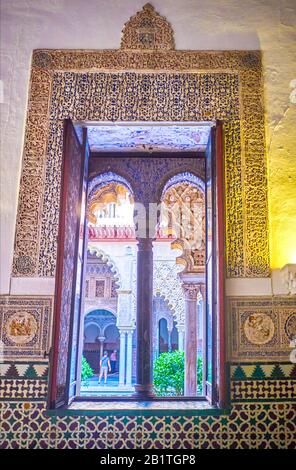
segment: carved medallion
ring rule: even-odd
[[[259,345],[268,343],[272,338],[274,336],[275,328],[274,324],[271,318],[267,314],[263,313],[253,313],[246,319],[243,326],[244,332],[247,338],[251,343]]]
[[[31,342],[36,335],[38,326],[35,318],[32,313],[28,312],[15,312],[9,319],[6,325],[6,335],[9,340],[13,343],[18,344],[25,344]]]
[[[288,318],[285,324],[285,331],[287,335],[290,340],[296,339],[296,313],[292,313]]]
[[[170,50],[174,49],[174,40],[172,27],[165,18],[161,16],[154,10],[153,6],[147,3],[140,12],[130,18],[130,19],[125,25],[122,33],[121,48],[126,49],[153,50],[157,49],[162,50]]]

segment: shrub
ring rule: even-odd
[[[172,352],[163,353],[154,361],[154,369],[153,382],[156,395],[159,396],[169,395],[176,396],[180,396],[184,395],[184,351],[177,350]],[[197,374],[198,392],[201,392],[202,388],[202,358],[199,357],[197,364]]]
[[[83,355],[82,359],[81,376],[82,381],[87,383],[88,379],[92,377],[94,375],[94,371],[89,364],[85,357]]]

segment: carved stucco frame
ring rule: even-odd
[[[55,261],[47,270],[48,261],[40,248],[41,237],[47,236],[41,231],[47,209],[45,203],[46,185],[55,184],[55,199],[59,201],[60,181],[47,181],[46,170],[50,165],[60,167],[60,148],[49,151],[50,126],[53,120],[50,114],[53,89],[53,81],[56,73],[74,72],[74,74],[104,72],[108,74],[132,72],[136,74],[177,74],[182,80],[183,74],[207,74],[217,81],[221,75],[232,74],[238,77],[239,96],[238,111],[239,119],[224,119],[225,147],[225,187],[227,277],[268,277],[270,273],[268,223],[267,188],[261,55],[260,51],[206,51],[146,50],[118,49],[120,50],[37,50],[33,52],[24,146],[23,161],[16,228],[13,270],[13,276],[46,277],[53,277]],[[205,108],[200,110],[204,122],[213,118]],[[57,234],[57,220],[52,220],[48,217],[47,224],[54,226]],[[54,260],[56,255],[56,245],[53,241],[52,247]],[[221,118],[218,109],[215,119]],[[116,106],[124,106],[119,101]],[[58,125],[55,132],[60,132]],[[67,117],[71,117],[70,109]]]

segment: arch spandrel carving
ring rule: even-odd
[[[159,15],[151,4],[147,3],[136,15],[132,16],[124,26],[122,33],[121,45],[121,49],[128,50],[162,50],[164,51],[173,50],[175,46],[173,30],[171,26],[165,18]]]

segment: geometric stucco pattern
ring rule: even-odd
[[[180,416],[176,415],[166,416],[157,415],[153,416],[138,415],[128,416],[124,415],[92,416],[47,416],[44,403],[32,402],[12,403],[0,402],[0,448],[50,448],[139,449],[166,449],[243,448],[248,449],[269,448],[296,449],[296,442],[295,403],[246,403],[234,404],[228,415],[220,415]]]
[[[232,298],[228,299],[228,340],[229,349],[228,356],[229,360],[234,361],[240,360],[245,362],[256,361],[289,361],[290,354],[292,351],[291,341],[296,338],[296,296],[270,297],[258,297]]]
[[[268,217],[261,59],[260,52],[242,51],[212,52],[147,50],[141,51],[119,49],[112,51],[82,51],[40,50],[34,51],[31,74],[16,232],[13,272],[14,276],[54,276],[55,270],[61,172],[62,122],[64,118],[85,121],[202,121],[223,120],[225,129],[225,175],[227,274],[231,277],[263,277],[269,275]]]

